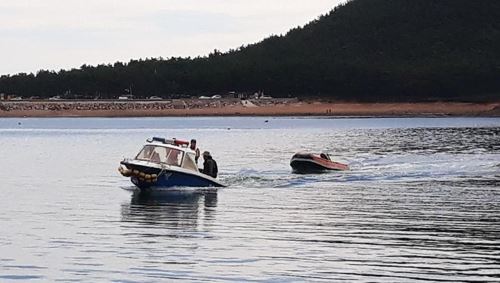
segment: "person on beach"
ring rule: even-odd
[[[196,145],[197,143],[196,139],[191,139],[190,145],[190,149],[194,151],[195,153],[195,161],[197,165],[198,163],[199,158],[200,156],[200,152],[199,147],[198,149]]]
[[[207,151],[206,150],[203,154],[203,157],[204,161],[202,173],[210,176],[214,178],[216,178],[218,173],[218,170],[216,161],[212,158],[211,154]]]

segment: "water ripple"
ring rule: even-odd
[[[0,120],[0,153],[4,161],[0,176],[2,180],[0,254],[0,281],[153,282],[171,281],[304,282],[360,281],[365,282],[500,282],[500,240],[500,121],[496,119],[341,119],[274,119],[266,126],[259,118],[209,119],[156,119],[106,119],[72,120],[26,120],[22,129],[13,129],[13,120]],[[129,181],[116,174],[117,163],[125,156],[135,154],[145,138],[152,135],[196,137],[203,149],[210,149],[220,168],[220,179],[229,186],[220,190],[180,189],[164,190],[151,194],[139,194]],[[327,151],[336,159],[351,164],[351,171],[314,175],[298,175],[290,173],[289,158],[298,150]]]

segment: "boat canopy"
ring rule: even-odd
[[[154,163],[163,164],[180,167],[184,168],[189,170],[198,171],[197,165],[194,160],[195,154],[191,152],[184,150],[180,148],[165,146],[164,145],[146,144],[136,157],[135,159]]]

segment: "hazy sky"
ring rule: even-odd
[[[223,51],[259,41],[272,34],[281,34],[296,26],[302,25],[329,11],[344,0],[0,0],[0,74],[11,74],[21,72],[34,72],[40,69],[58,70],[78,67],[84,64],[92,65],[150,57],[192,56],[205,55],[217,48]]]

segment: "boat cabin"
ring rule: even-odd
[[[185,146],[183,141],[181,145],[177,140],[166,140],[162,141],[154,140],[148,140],[149,143],[145,145],[135,158],[137,160],[145,161],[154,163],[180,167],[188,170],[199,171],[195,160],[195,153]]]

